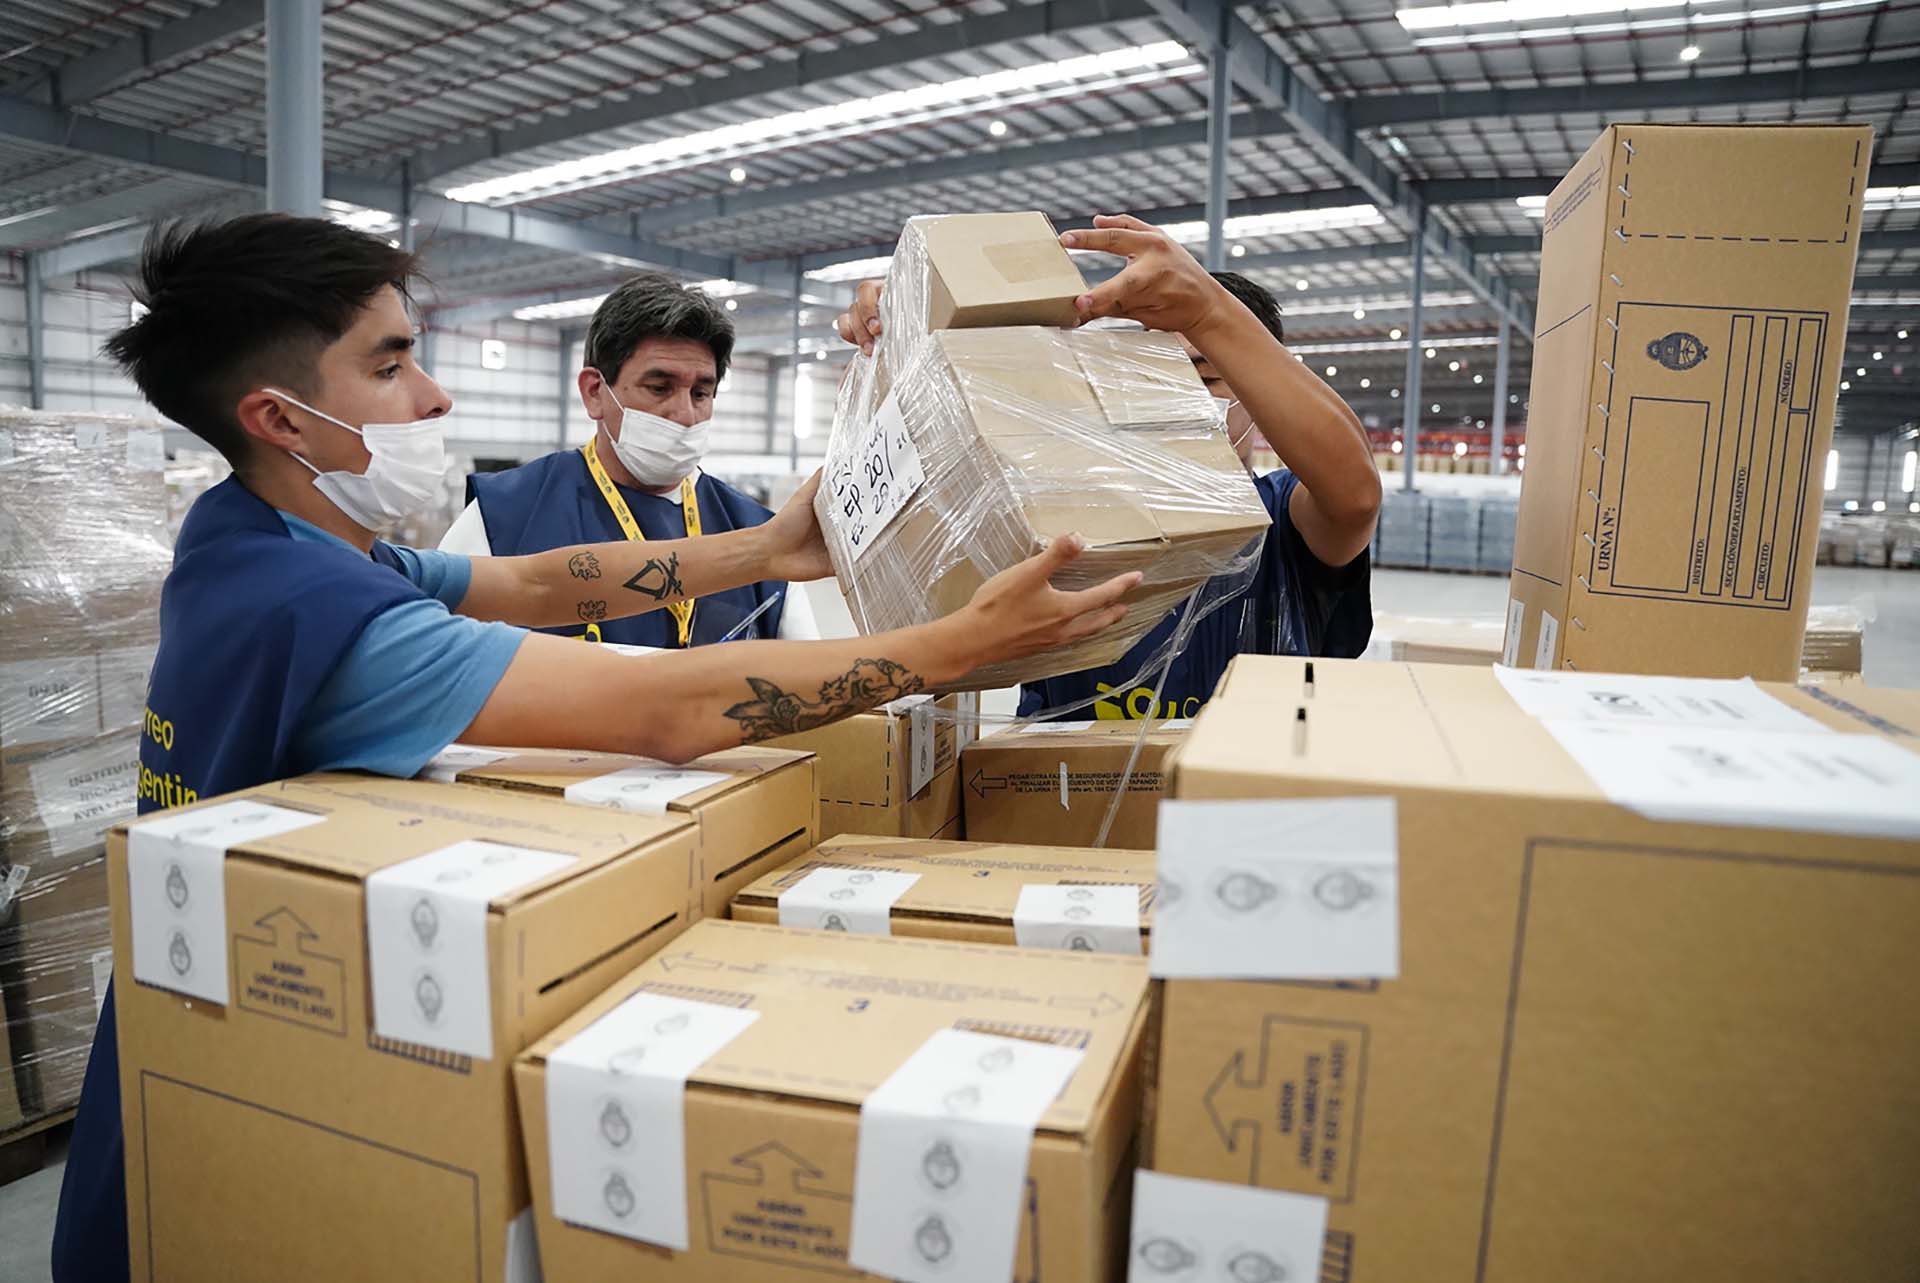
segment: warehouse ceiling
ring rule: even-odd
[[[790,352],[799,293],[803,352],[827,344],[829,320],[864,260],[884,255],[908,215],[1039,207],[1063,226],[1119,209],[1177,225],[1202,220],[1207,168],[1205,33],[1220,29],[1215,0],[329,0],[326,6],[326,169],[336,217],[397,238],[405,210],[432,266],[436,323],[474,329],[519,312],[557,326],[578,325],[581,304],[642,264],[731,285],[745,349]],[[1235,116],[1228,166],[1230,263],[1281,294],[1290,342],[1379,426],[1400,422],[1413,208],[1425,206],[1429,229],[1424,396],[1428,428],[1468,427],[1489,413],[1500,303],[1525,326],[1538,281],[1539,201],[1609,121],[1866,121],[1877,130],[1841,414],[1847,431],[1883,431],[1920,415],[1920,4],[1897,0],[1638,0],[1445,8],[1434,0],[1293,0],[1233,8]],[[265,164],[263,0],[10,0],[0,11],[0,250],[49,252],[42,265],[109,287],[151,221],[258,208]],[[1524,409],[1529,351],[1517,345],[1510,397]]]

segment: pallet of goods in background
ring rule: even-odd
[[[77,1100],[111,966],[103,834],[134,811],[146,681],[158,635],[160,585],[171,560],[163,437],[159,425],[122,416],[0,410],[0,1013],[0,1138],[30,1138],[70,1112]]]

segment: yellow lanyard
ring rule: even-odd
[[[592,477],[628,540],[644,542],[645,537],[624,499],[619,493],[598,457],[591,440],[581,450]],[[699,537],[702,532],[697,500],[695,478],[691,475],[682,480],[680,492],[687,537]],[[679,643],[682,648],[689,647],[692,633],[695,603],[692,598],[666,605],[676,622]]]

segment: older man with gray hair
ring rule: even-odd
[[[738,489],[700,470],[718,390],[732,354],[735,330],[722,306],[703,292],[659,273],[643,273],[620,285],[598,307],[587,330],[584,367],[577,376],[580,397],[597,430],[584,447],[556,452],[513,469],[470,477],[467,507],[440,545],[445,551],[476,555],[520,555],[597,541],[677,539],[757,526],[772,517],[770,510]],[[588,618],[550,631],[585,639],[674,649],[738,638],[814,639],[819,635],[804,593],[783,581],[762,581],[625,619]],[[671,567],[662,567],[656,584],[625,584],[637,592],[679,596]],[[584,562],[573,570],[585,580],[599,574],[599,567]]]

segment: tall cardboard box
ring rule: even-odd
[[[760,877],[737,892],[730,913],[734,921],[781,923],[781,895],[816,870],[885,870],[915,879],[888,907],[887,935],[1038,947],[1071,947],[1102,951],[1092,933],[1082,941],[1072,940],[1068,922],[1058,915],[1042,914],[1037,922],[1020,918],[1024,887],[1124,887],[1131,891],[1131,952],[1137,954],[1150,933],[1150,915],[1155,885],[1155,862],[1151,851],[1079,848],[968,841],[893,839],[849,835],[825,841],[800,859]],[[1029,931],[1049,939],[1021,939]]]
[[[343,1279],[524,1280],[533,1266],[528,1193],[509,1076],[513,1056],[684,929],[697,829],[684,817],[646,817],[491,789],[325,774],[255,788],[116,828],[109,851],[131,1254],[134,1279]],[[500,879],[532,870],[536,879],[496,891]]]
[[[29,870],[8,911],[0,914],[0,991],[4,991],[5,1020],[10,1024],[15,1076],[22,1104],[31,1118],[76,1107],[111,971],[112,957],[104,843],[59,858],[15,866]]]
[[[1398,820],[1397,891],[1362,902],[1397,915],[1398,975],[1268,982],[1171,979],[1164,984],[1150,1164],[1157,1171],[1327,1198],[1333,1277],[1459,1283],[1908,1278],[1920,1251],[1910,1197],[1920,1173],[1920,885],[1920,692],[1709,683],[1663,692],[1595,685],[1569,697],[1588,722],[1566,724],[1529,713],[1491,669],[1316,660],[1311,690],[1301,660],[1241,656],[1200,718],[1173,771],[1176,800],[1393,798]],[[1732,808],[1721,823],[1680,817],[1718,804],[1713,780],[1747,771],[1801,775],[1801,787],[1763,786],[1774,800]],[[1285,811],[1255,812],[1272,838],[1220,857],[1262,875],[1271,859],[1313,857]],[[1873,806],[1891,837],[1755,826],[1756,808],[1826,807],[1826,823],[1862,823]],[[1618,804],[1597,782],[1643,789],[1672,763],[1678,773],[1669,800]],[[1306,712],[1299,746],[1274,746],[1269,728]],[[1583,765],[1564,744],[1613,745],[1608,763]],[[1643,725],[1655,704],[1699,726]],[[1801,717],[1811,732],[1757,729]],[[1835,809],[1827,790],[1858,789]]]
[[[916,696],[816,729],[767,741],[767,746],[814,753],[817,765],[820,810],[818,836],[821,841],[844,834],[921,838],[959,838],[962,808],[957,752],[974,734],[979,699],[971,692],[938,697]]]
[[[1799,662],[1872,139],[1868,126],[1719,126],[1636,124],[1609,127],[1558,186],[1547,204],[1528,437],[1505,648],[1507,663],[1542,668],[1793,679]]]
[[[1144,961],[1097,954],[1019,951],[985,945],[846,935],[709,919],[621,980],[521,1056],[515,1070],[544,1270],[548,1279],[774,1283],[871,1276],[847,1265],[863,1101],[936,1031],[960,1029],[1083,1048],[1084,1059],[1033,1133],[1013,1279],[1023,1283],[1120,1278],[1141,1086],[1141,1050],[1146,1031],[1147,991]],[[547,1125],[549,1056],[634,994],[650,992],[742,1008],[759,1016],[687,1078],[683,1102],[688,1250],[678,1251],[563,1222],[554,1215],[555,1140]],[[606,1166],[619,1161],[590,1136],[566,1138],[559,1162]]]
[[[809,753],[762,746],[724,750],[678,767],[632,756],[547,750],[520,752],[453,746],[428,768],[435,778],[450,777],[458,783],[514,790],[644,814],[686,816],[697,826],[698,852],[688,889],[688,920],[724,915],[734,892],[766,871],[780,866],[814,845],[819,825],[815,758]]]
[[[1035,722],[1015,731],[986,736],[968,747],[962,759],[966,832],[969,840],[1083,847],[1093,847],[1142,728],[1141,722],[1118,720]],[[1105,843],[1108,848],[1153,849],[1157,806],[1166,791],[1165,772],[1170,759],[1184,739],[1191,719],[1177,719],[1156,725],[1147,733]]]

